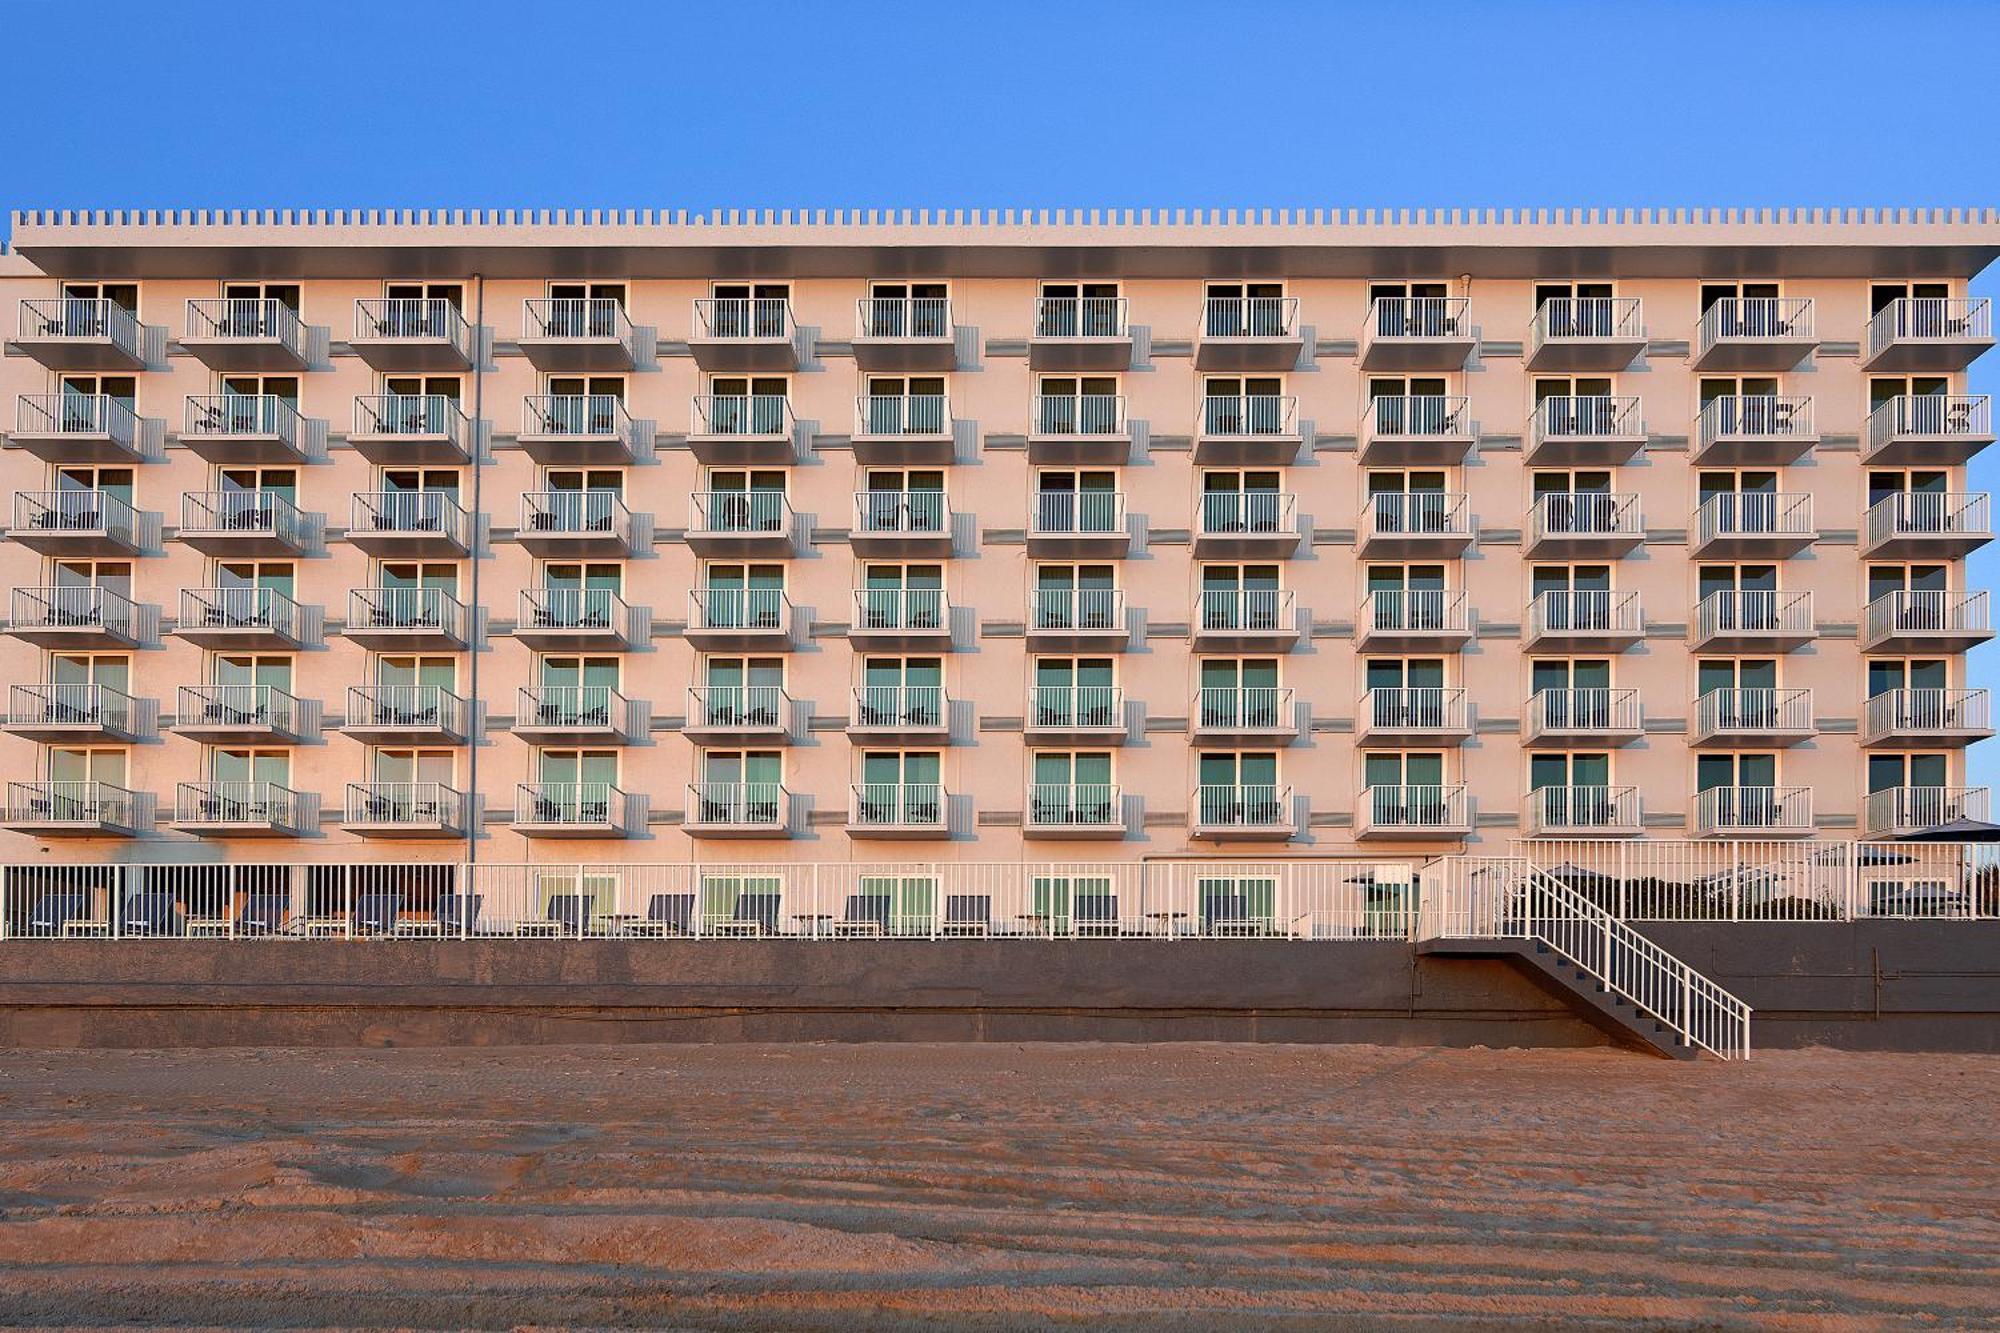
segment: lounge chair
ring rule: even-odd
[[[650,896],[645,919],[628,925],[626,933],[658,937],[674,936],[684,937],[692,934],[696,894],[688,893],[657,893]]]
[[[594,894],[559,893],[550,896],[547,919],[560,927],[560,932],[564,937],[579,936],[588,933],[594,905]]]
[[[742,893],[737,898],[731,915],[727,920],[717,923],[717,933],[759,936],[777,935],[780,904],[780,895],[772,893]]]
[[[991,935],[992,901],[989,895],[954,894],[945,896],[940,932],[945,936],[984,937]]]
[[[289,895],[282,892],[254,892],[248,894],[236,922],[236,930],[239,935],[274,935],[283,933],[289,906]]]
[[[847,897],[842,918],[833,924],[833,933],[838,936],[882,937],[889,934],[891,899],[885,894],[854,894]]]
[[[86,891],[44,892],[37,900],[31,913],[24,933],[30,936],[46,936],[59,937],[65,934],[70,923],[87,921],[90,917],[90,894]]]
[[[447,936],[470,935],[476,932],[484,895],[472,894],[443,893],[439,898],[437,910],[437,922],[440,932]]]
[[[357,896],[354,911],[354,926],[356,934],[369,935],[387,935],[394,931],[401,906],[401,894],[393,892],[381,893],[365,893]]]
[[[143,891],[132,896],[125,902],[123,929],[127,936],[178,936],[184,934],[184,917],[174,893],[161,891]]]

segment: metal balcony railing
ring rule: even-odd
[[[1748,340],[1811,340],[1814,336],[1814,313],[1812,300],[1804,298],[1725,298],[1714,302],[1703,312],[1698,331],[1697,358],[1724,342]]]
[[[100,781],[8,782],[5,821],[11,823],[57,823],[135,828],[139,807],[138,797],[127,788]]]
[[[1863,737],[1877,740],[1905,732],[1981,734],[1991,728],[1990,696],[1986,689],[1961,689],[1937,687],[1891,689],[1866,700]]]
[[[1415,588],[1411,589],[1377,589],[1367,592],[1360,609],[1364,629],[1385,632],[1469,632],[1469,606],[1463,590]]]
[[[1281,534],[1296,532],[1296,496],[1288,492],[1262,491],[1205,491],[1199,497],[1199,529],[1202,535]]]
[[[1988,789],[1984,787],[1900,786],[1870,792],[1866,799],[1864,815],[1865,832],[1869,836],[1892,836],[1920,831],[1957,820],[1986,821],[1989,811]]]
[[[178,624],[181,630],[240,631],[268,631],[299,643],[303,638],[301,609],[292,599],[273,588],[252,586],[183,589],[180,595]]]
[[[907,394],[903,395],[867,395],[857,398],[857,433],[866,436],[932,436],[949,434],[953,430],[947,396],[940,394]]]
[[[1383,297],[1373,300],[1364,332],[1370,341],[1458,339],[1470,335],[1469,300],[1461,297]]]
[[[316,828],[318,820],[313,798],[271,781],[210,781],[176,784],[175,822],[182,824],[237,824],[307,831],[307,813],[311,813],[310,823]]]
[[[633,423],[621,396],[612,394],[566,394],[562,395],[532,395],[524,397],[521,433],[528,436],[550,436],[630,439]]]
[[[136,315],[107,298],[60,298],[23,300],[20,304],[18,334],[24,340],[106,340],[133,358],[140,356],[140,327]]]
[[[1700,546],[1721,538],[1752,537],[1812,537],[1817,531],[1814,521],[1813,497],[1807,493],[1767,493],[1733,492],[1713,494],[1701,503],[1695,514],[1695,545]]]
[[[392,436],[446,439],[464,448],[469,422],[455,397],[433,394],[387,394],[356,397],[353,434],[363,436]]]
[[[1640,698],[1637,689],[1604,687],[1561,687],[1538,690],[1528,701],[1525,732],[1528,739],[1551,734],[1602,734],[1611,735],[1638,733],[1641,725]]]
[[[1121,492],[1040,490],[1033,494],[1030,514],[1031,534],[1049,536],[1109,535],[1122,534],[1126,527],[1125,495]]]
[[[15,629],[99,629],[127,638],[133,637],[137,624],[137,608],[129,599],[109,588],[85,585],[16,587],[12,592],[10,624]]]
[[[355,492],[351,501],[350,530],[390,534],[434,535],[446,538],[461,546],[470,547],[471,532],[470,519],[453,494],[440,491]]]
[[[449,829],[463,827],[465,794],[445,784],[437,782],[375,781],[347,784],[345,822],[360,825],[440,826]]]
[[[689,532],[741,535],[787,535],[792,529],[793,514],[783,490],[696,491],[690,498]]]
[[[864,782],[851,785],[850,824],[857,827],[931,827],[943,829],[946,819],[946,794],[942,786],[936,783],[876,783]]]
[[[1471,439],[1472,432],[1468,397],[1452,395],[1387,395],[1372,397],[1363,413],[1362,426],[1371,439],[1417,436]]]
[[[1696,798],[1696,828],[1701,834],[1760,833],[1809,834],[1813,829],[1812,788],[1799,786],[1722,786],[1700,791]]]
[[[1031,589],[1032,628],[1038,630],[1113,630],[1123,628],[1124,608],[1122,590],[1114,588],[1043,588]]]
[[[1293,729],[1294,691],[1288,686],[1204,686],[1198,688],[1194,701],[1194,725],[1197,730],[1268,730],[1276,734]]]
[[[1990,303],[1984,298],[1967,299],[1898,297],[1872,316],[1867,327],[1863,356],[1868,360],[1896,342],[1945,343],[1964,341],[1988,341],[1992,339]]]
[[[1281,784],[1203,784],[1194,791],[1195,822],[1198,826],[1215,828],[1276,829],[1291,827],[1292,788]]]
[[[1990,596],[1985,590],[1908,590],[1886,593],[1869,602],[1864,613],[1867,642],[1904,633],[1925,634],[1985,635],[1991,633]]]
[[[1467,788],[1461,784],[1379,784],[1365,787],[1359,795],[1364,827],[1412,831],[1463,829],[1469,825]]]
[[[131,735],[135,716],[134,702],[129,696],[111,687],[92,683],[35,683],[10,686],[7,722],[9,726],[56,726],[95,727]]]
[[[710,587],[696,588],[690,594],[690,627],[705,629],[733,629],[782,630],[789,621],[790,603],[782,590],[772,588]]]
[[[794,424],[788,396],[781,394],[757,394],[753,395],[696,395],[692,402],[691,432],[698,435],[731,436],[789,436]]]
[[[624,630],[628,619],[628,606],[617,593],[607,588],[545,587],[523,589],[519,604],[519,625],[525,628],[579,630]]]
[[[1198,630],[1217,631],[1227,630],[1274,631],[1294,628],[1294,593],[1288,589],[1206,589],[1197,590]]]
[[[1529,355],[1546,344],[1586,340],[1642,340],[1645,336],[1640,299],[1636,298],[1612,297],[1567,297],[1546,299],[1538,307],[1531,321]]]
[[[1636,396],[1588,395],[1556,395],[1540,399],[1530,418],[1531,446],[1568,440],[1620,439],[1642,437],[1645,433],[1640,398]]]
[[[1530,635],[1574,633],[1601,633],[1638,634],[1643,631],[1639,593],[1600,589],[1549,589],[1537,594],[1530,605]]]
[[[632,516],[619,491],[607,489],[523,492],[520,516],[521,534],[612,538],[628,544],[632,537]]]
[[[1122,338],[1130,336],[1127,321],[1128,303],[1124,297],[1044,297],[1037,300],[1034,336],[1038,338]]]
[[[99,534],[121,545],[136,549],[146,532],[140,516],[123,498],[105,491],[72,489],[65,490],[15,492],[11,527],[18,533],[42,533]]]
[[[880,535],[945,536],[951,531],[951,513],[945,492],[938,490],[872,490],[855,493],[854,532],[858,534]]]
[[[856,302],[856,337],[874,339],[947,339],[954,336],[950,300],[942,297],[917,298],[863,298]]]
[[[1360,701],[1360,727],[1361,731],[1430,732],[1447,735],[1470,731],[1470,712],[1467,692],[1463,687],[1421,687],[1378,687],[1367,690]]]
[[[444,687],[432,684],[350,686],[347,695],[345,722],[348,727],[376,729],[389,728],[446,732],[462,737],[468,734],[469,706],[466,700]]]
[[[948,721],[948,701],[943,687],[935,685],[861,685],[853,688],[852,725],[858,729],[943,729]]]
[[[1696,608],[1695,629],[1697,641],[1715,634],[1752,632],[1791,635],[1811,635],[1814,631],[1812,596],[1810,592],[1744,589],[1714,591],[1702,598]]]
[[[219,299],[194,299],[187,302],[186,337],[194,339],[225,340],[274,340],[301,358],[306,355],[305,330],[297,311],[281,301],[269,298],[223,298]]]
[[[1201,434],[1213,437],[1264,436],[1290,436],[1297,432],[1296,412],[1298,399],[1291,395],[1211,395],[1202,398]]]
[[[858,630],[943,630],[949,628],[949,607],[943,590],[934,588],[861,588],[853,592],[854,619],[853,627]]]
[[[1378,492],[1369,496],[1360,517],[1360,534],[1363,539],[1394,536],[1471,536],[1471,516],[1466,495],[1459,493],[1437,492]]]
[[[1992,536],[1990,495],[1984,493],[1901,492],[1886,496],[1868,508],[1866,519],[1866,545],[1872,546],[1884,541],[1901,538],[1983,538]]]
[[[1033,783],[1028,786],[1026,796],[1026,821],[1029,828],[1110,828],[1122,824],[1120,789],[1114,784],[1080,783]]]
[[[704,339],[788,340],[796,334],[796,327],[790,301],[781,297],[747,297],[743,298],[703,298],[694,300],[694,328],[696,337]]]
[[[268,393],[188,396],[185,405],[182,433],[184,437],[201,438],[274,437],[287,447],[297,449],[305,438],[304,422],[293,401]]]
[[[1894,440],[1913,437],[1946,440],[1975,440],[1992,437],[1990,398],[1982,394],[1895,395],[1873,410],[1868,420],[1868,442],[1870,451],[1878,450]]]
[[[471,347],[470,327],[457,305],[445,298],[411,298],[357,299],[353,337],[363,342],[394,341],[446,342],[464,352]]]
[[[1531,517],[1532,536],[1535,540],[1571,537],[1644,537],[1644,531],[1638,494],[1634,493],[1558,492],[1535,496]]]
[[[689,687],[688,726],[696,728],[765,728],[775,730],[783,728],[789,715],[791,702],[782,687],[775,685],[709,685]]]
[[[1036,434],[1046,436],[1086,435],[1091,436],[1124,436],[1128,431],[1124,396],[1116,394],[1074,394],[1070,395],[1035,395],[1033,402],[1033,429]]]
[[[1784,689],[1761,687],[1711,689],[1697,698],[1694,732],[1697,739],[1724,737],[1734,734],[1810,733],[1815,729],[1811,689]]]
[[[1536,832],[1584,834],[1637,833],[1641,828],[1639,791],[1631,786],[1585,785],[1581,786],[1545,786],[1529,792],[1531,824]]]
[[[1293,336],[1297,333],[1298,301],[1294,298],[1266,297],[1223,298],[1211,297],[1204,300],[1202,310],[1202,335],[1209,339],[1246,338],[1276,338]]]
[[[1813,416],[1813,401],[1810,396],[1724,395],[1710,400],[1702,409],[1698,422],[1697,454],[1725,442],[1742,439],[1781,439],[1810,440],[1816,437]]]
[[[348,629],[430,630],[448,635],[461,641],[467,641],[469,617],[466,607],[453,596],[439,588],[415,587],[373,587],[353,589],[350,594],[347,621]]]
[[[1037,685],[1030,688],[1028,727],[1032,728],[1115,728],[1123,724],[1122,688],[1109,685],[1060,686],[1054,685]]]
[[[515,824],[544,826],[624,829],[628,795],[614,784],[602,781],[556,783],[550,782],[524,783],[517,786],[514,819]]]
[[[266,727],[293,735],[301,735],[303,707],[293,695],[275,686],[254,684],[210,684],[181,687],[178,694],[177,721],[181,727],[200,726]]]
[[[17,401],[16,434],[88,437],[103,437],[126,449],[134,448],[139,436],[139,421],[132,408],[122,400],[105,394],[64,393],[20,395]]]
[[[782,828],[790,796],[781,784],[773,782],[747,782],[699,781],[689,785],[685,820],[694,826],[741,826],[776,829]]]
[[[634,327],[621,300],[608,297],[592,298],[531,298],[524,301],[523,335],[532,339],[570,340],[601,339],[630,340]]]
[[[253,491],[189,492],[183,494],[180,533],[225,533],[269,535],[293,547],[303,546],[307,526],[304,516],[288,496],[276,491],[257,490]]]

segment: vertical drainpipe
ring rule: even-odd
[[[488,348],[485,343],[484,282],[482,274],[472,274],[475,292],[473,339],[474,373],[472,452],[472,537],[468,630],[471,640],[468,704],[477,726],[469,728],[469,755],[466,824],[466,854],[468,867],[476,864],[479,838],[484,819],[479,780],[479,757],[485,721],[480,682],[481,649],[485,627],[482,621],[481,572],[484,513],[482,493],[483,459],[488,442],[480,436],[480,426],[485,420],[483,408],[484,375]],[[473,887],[469,882],[461,892],[471,892]]]

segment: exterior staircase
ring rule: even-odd
[[[1598,1026],[1668,1058],[1693,1059],[1703,1050],[1724,1059],[1748,1059],[1750,1007],[1548,872],[1520,857],[1454,857],[1436,864],[1442,881],[1426,885],[1416,934],[1419,954],[1507,958],[1572,1001]]]

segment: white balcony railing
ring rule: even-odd
[[[947,339],[954,336],[950,300],[942,297],[906,297],[902,298],[862,298],[856,302],[856,338],[895,340]]]
[[[1472,438],[1472,428],[1468,397],[1449,395],[1388,395],[1372,397],[1363,413],[1362,428],[1370,439],[1392,439],[1404,437]]]
[[[1695,634],[1697,642],[1715,635],[1752,633],[1789,636],[1810,636],[1815,632],[1811,592],[1762,589],[1723,589],[1711,592],[1702,598],[1695,610]]]
[[[796,327],[790,301],[782,297],[738,297],[734,298],[703,298],[694,301],[694,330],[697,338],[716,340],[789,340],[796,335]]]
[[[1360,701],[1359,729],[1364,733],[1372,731],[1435,733],[1443,736],[1470,731],[1468,692],[1461,687],[1401,687],[1378,687],[1367,690]]]
[[[178,694],[177,721],[180,726],[268,728],[295,736],[303,736],[306,713],[302,703],[288,692],[275,686],[252,684],[211,684],[181,687]]]
[[[1124,625],[1124,608],[1122,590],[1114,588],[1037,587],[1030,592],[1032,621],[1031,628],[1042,631],[1090,630],[1107,631],[1122,629]]]
[[[1277,783],[1202,784],[1194,792],[1194,823],[1205,828],[1286,829],[1292,826],[1292,788]]]
[[[136,829],[141,804],[136,794],[123,787],[99,781],[8,782],[4,822],[61,824]]]
[[[27,435],[90,438],[104,438],[125,449],[133,449],[139,437],[139,421],[131,406],[121,399],[104,394],[65,393],[20,395],[17,401],[16,434]]]
[[[1545,345],[1581,341],[1615,340],[1623,341],[1644,340],[1645,334],[1639,298],[1607,297],[1567,297],[1544,300],[1531,320],[1529,354]]]
[[[1814,336],[1814,313],[1812,300],[1804,298],[1726,298],[1712,302],[1702,314],[1698,332],[1697,359],[1722,343],[1750,341],[1811,341]]]
[[[306,356],[305,331],[298,312],[282,301],[270,298],[222,298],[218,299],[194,299],[187,302],[186,337],[199,340],[276,341],[302,359]]]
[[[711,630],[783,631],[789,620],[790,604],[782,589],[709,586],[695,589],[689,593],[690,628]]]
[[[1127,321],[1128,301],[1121,297],[1044,297],[1037,299],[1034,337],[1046,339],[1091,338],[1118,339],[1130,336]]]
[[[759,535],[782,536],[791,533],[793,514],[784,491],[769,489],[701,491],[692,493],[690,503],[689,532],[752,536]]]
[[[891,437],[948,435],[953,431],[947,396],[940,394],[906,394],[902,395],[868,395],[857,398],[857,433],[866,436]]]
[[[1124,436],[1128,431],[1124,396],[1115,394],[1073,394],[1069,395],[1035,395],[1033,402],[1033,430],[1038,436]]]
[[[532,298],[524,301],[523,335],[531,339],[561,340],[630,340],[633,327],[622,300],[612,297],[570,298]]]
[[[1363,632],[1414,633],[1469,633],[1469,606],[1463,590],[1423,588],[1398,589],[1373,589],[1366,594],[1359,610]]]
[[[1536,833],[1577,835],[1584,836],[1640,832],[1641,826],[1639,789],[1630,785],[1540,786],[1528,793],[1531,827]]]
[[[1104,491],[1067,491],[1043,490],[1033,493],[1031,504],[1031,533],[1045,536],[1107,536],[1125,533],[1126,524],[1125,496],[1122,492]]]
[[[1288,686],[1204,686],[1198,688],[1194,701],[1193,724],[1197,731],[1211,730],[1289,732],[1294,726],[1293,709],[1294,691]]]
[[[469,548],[471,532],[470,517],[453,494],[441,491],[355,492],[350,507],[350,532],[440,537]]]
[[[1800,786],[1720,786],[1697,793],[1695,813],[1697,832],[1704,834],[1809,834],[1813,831],[1812,788]]]
[[[107,491],[76,489],[50,491],[24,491],[15,493],[11,526],[16,534],[100,536],[127,548],[137,548],[143,538],[154,537],[156,525],[147,522],[122,498]]]
[[[1296,532],[1296,496],[1288,492],[1266,491],[1204,491],[1199,498],[1199,532],[1205,536],[1290,534]]]
[[[261,535],[272,537],[292,547],[304,546],[306,538],[306,520],[288,495],[278,491],[252,490],[248,491],[188,492],[183,495],[180,525],[180,533]]]
[[[1871,547],[1888,540],[1920,538],[1989,538],[1992,534],[1990,495],[1984,493],[1900,492],[1886,496],[1869,507],[1866,518],[1866,546]]]
[[[1531,740],[1544,736],[1571,735],[1588,736],[1598,734],[1613,736],[1636,734],[1641,728],[1640,696],[1636,689],[1604,687],[1553,687],[1536,691],[1527,704],[1524,735]]]
[[[1863,734],[1865,739],[1884,739],[1907,733],[1982,735],[1991,728],[1990,695],[1984,688],[1964,689],[1940,687],[1893,688],[1866,700]]]
[[[1636,493],[1560,492],[1535,496],[1531,520],[1532,537],[1537,540],[1576,537],[1620,537],[1643,538],[1644,532],[1639,497]]]
[[[1529,636],[1576,634],[1602,634],[1637,635],[1643,632],[1641,606],[1638,592],[1606,589],[1545,589],[1534,597],[1529,609]]]
[[[621,597],[611,589],[556,586],[523,589],[519,603],[519,627],[526,630],[624,631],[628,623],[629,609]]]
[[[783,730],[789,717],[791,701],[781,686],[758,684],[711,685],[690,687],[687,727],[699,729],[733,728]]]
[[[1209,297],[1204,300],[1201,325],[1203,337],[1209,339],[1250,338],[1279,338],[1295,336],[1297,332],[1298,302],[1295,298],[1269,297]]]
[[[1385,537],[1469,537],[1471,533],[1471,514],[1465,494],[1441,492],[1379,492],[1369,496],[1360,518],[1360,535],[1363,540]]]
[[[464,352],[469,351],[471,343],[470,328],[458,306],[446,297],[357,299],[353,337],[360,342],[444,342]]]
[[[1812,690],[1800,688],[1714,688],[1697,698],[1694,732],[1697,739],[1722,738],[1732,735],[1811,734],[1815,728]]]
[[[1276,632],[1294,629],[1294,593],[1288,589],[1229,589],[1205,588],[1197,590],[1198,621],[1197,632],[1236,631]]]
[[[858,630],[888,630],[943,631],[949,629],[949,607],[943,590],[936,588],[862,588],[853,591],[854,628]]]
[[[1646,434],[1639,396],[1587,395],[1557,395],[1544,398],[1537,403],[1530,420],[1531,449],[1550,443],[1641,438]]]
[[[128,598],[110,588],[91,585],[16,587],[12,592],[10,624],[14,630],[101,630],[126,638],[132,638],[138,623],[137,608]]]
[[[1121,688],[1109,685],[1059,686],[1054,685],[1037,685],[1030,688],[1028,726],[1031,730],[1037,728],[1090,728],[1113,729],[1123,725],[1123,701]]]
[[[1982,394],[1895,395],[1870,412],[1868,424],[1868,446],[1871,453],[1901,438],[1945,441],[1980,441],[1993,437],[1989,396]]]
[[[1373,300],[1364,333],[1366,341],[1397,341],[1459,339],[1470,335],[1469,299],[1457,297],[1384,297]]]
[[[6,724],[15,727],[58,727],[97,728],[132,735],[135,716],[133,699],[122,692],[105,685],[86,683],[39,683],[11,685]]]
[[[1448,834],[1470,828],[1468,788],[1461,784],[1407,784],[1403,785],[1370,785],[1359,793],[1359,822],[1362,829],[1406,832],[1417,835],[1429,832]]]
[[[632,421],[622,397],[614,394],[558,394],[524,396],[521,435],[533,436],[631,439]]]
[[[1985,590],[1906,590],[1886,593],[1869,602],[1865,611],[1865,641],[1870,643],[1904,634],[1923,635],[1985,636],[1991,633],[1990,596]]]
[[[696,435],[770,437],[790,435],[795,424],[787,395],[780,394],[755,394],[751,395],[696,395],[692,401],[690,431]]]
[[[1719,445],[1746,440],[1776,440],[1809,441],[1815,439],[1813,401],[1810,396],[1740,395],[1723,395],[1710,400],[1702,409],[1697,425],[1697,456]]]
[[[541,782],[518,784],[516,791],[514,824],[561,828],[570,827],[619,831],[626,826],[627,793],[605,780],[579,782]]]
[[[303,419],[291,399],[269,394],[189,395],[185,404],[182,433],[184,437],[204,439],[253,438],[274,438],[288,448],[299,449],[306,437]]]
[[[783,827],[790,796],[780,783],[772,782],[699,781],[689,785],[685,820],[692,826],[759,828],[777,830]]]
[[[181,824],[241,825],[291,830],[297,832],[317,831],[316,798],[268,781],[210,781],[176,784],[175,822]]]
[[[951,513],[945,492],[941,490],[870,490],[856,493],[854,500],[854,533],[864,535],[947,536],[951,531]]]
[[[348,824],[422,827],[437,826],[447,829],[463,828],[465,794],[441,782],[375,781],[347,784],[345,820]]]
[[[1122,824],[1120,789],[1114,784],[1086,783],[1033,783],[1028,786],[1026,796],[1026,827],[1033,828],[1091,829],[1116,827]]]
[[[443,732],[460,738],[468,735],[469,707],[465,699],[444,687],[433,684],[378,685],[350,687],[347,693],[345,723],[350,728],[391,729]]]
[[[80,341],[106,341],[133,358],[140,356],[140,326],[135,314],[109,299],[64,297],[60,298],[23,300],[20,305],[18,334],[25,341],[71,340]]]
[[[1239,395],[1211,395],[1202,398],[1201,433],[1208,437],[1289,437],[1298,433],[1296,396],[1261,394]]]
[[[183,631],[261,631],[282,636],[295,642],[303,642],[302,610],[291,598],[273,588],[249,586],[182,589],[179,603],[179,628]]]
[[[1984,787],[1902,786],[1870,792],[1866,799],[1864,814],[1865,836],[1894,836],[1917,832],[1957,820],[1986,821],[1988,814],[1988,789]]]
[[[1809,538],[1815,535],[1813,497],[1808,493],[1775,493],[1730,492],[1711,495],[1701,503],[1694,516],[1695,543],[1697,547],[1719,539],[1740,538]]]
[[[946,821],[946,793],[939,783],[880,783],[862,782],[851,786],[850,825],[857,827],[932,827],[942,830]]]
[[[1915,298],[1896,298],[1872,316],[1867,327],[1863,356],[1868,360],[1895,343],[1942,343],[1991,341],[1992,335],[1990,303],[1985,299]]]
[[[347,624],[350,632],[358,630],[433,631],[463,642],[467,640],[469,619],[466,606],[441,588],[415,587],[369,587],[350,591]]]
[[[435,394],[389,394],[356,397],[353,434],[365,437],[406,437],[422,439],[445,439],[463,448],[467,439],[468,420],[455,397]]]
[[[619,491],[608,489],[525,492],[521,496],[520,529],[521,535],[609,538],[625,544],[632,540],[632,516]]]
[[[571,729],[600,729],[628,737],[635,719],[631,702],[611,686],[580,684],[541,684],[521,688],[517,694],[516,726]]]
[[[852,726],[863,730],[944,729],[948,722],[948,700],[942,685],[861,685],[853,688]]]

